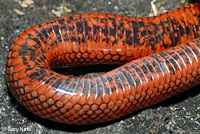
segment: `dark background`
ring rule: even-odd
[[[0,132],[5,133],[15,133],[19,130],[19,133],[54,133],[58,134],[65,133],[98,134],[141,134],[148,133],[152,134],[156,133],[173,134],[171,133],[192,134],[200,133],[200,103],[200,86],[197,86],[185,92],[163,102],[151,107],[131,114],[121,119],[111,122],[95,125],[77,126],[55,123],[38,117],[29,112],[14,99],[7,87],[5,76],[5,64],[7,51],[14,40],[18,35],[26,29],[41,22],[56,18],[56,17],[60,16],[59,13],[63,16],[71,14],[90,12],[107,12],[117,14],[132,16],[152,16],[153,14],[152,9],[150,4],[152,0],[35,0],[33,5],[26,8],[21,7],[23,0],[0,0]],[[157,0],[155,3],[159,13],[165,12],[172,9],[191,3],[185,0]],[[89,67],[84,67],[77,69],[71,69],[78,74],[80,72],[89,72],[95,74],[94,72],[109,70],[110,66],[93,72],[89,71]],[[59,10],[66,6],[65,12]],[[57,12],[57,15],[54,13]]]

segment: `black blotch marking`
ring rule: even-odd
[[[123,38],[124,32],[124,28],[125,30],[124,26],[124,22],[119,22],[119,25],[117,26],[118,28],[117,27],[118,31],[116,32],[121,31],[122,33],[123,34],[118,34],[118,36],[121,40]]]
[[[88,91],[90,90],[88,85],[88,81],[83,81],[84,83],[84,85],[82,93],[86,95],[87,96],[89,92]]]
[[[165,23],[169,24],[168,23],[170,22],[166,21],[168,22],[161,20],[160,26],[162,27],[163,31],[163,32],[159,34],[161,34],[160,37],[161,35],[161,40],[163,40],[163,37],[165,34],[168,35],[167,30],[165,25],[167,25]],[[165,44],[164,40],[163,43],[164,48],[168,48],[170,44],[166,43],[168,44]],[[159,29],[158,26],[157,29]],[[168,28],[168,30],[169,30],[169,29]]]
[[[163,68],[163,65],[165,61],[165,60],[162,59],[163,60],[159,60],[162,58],[159,57],[163,57],[164,59],[168,58],[165,56],[169,56],[164,53],[160,53],[162,54],[155,54],[149,57],[151,57],[155,60],[152,62],[151,61],[152,65],[151,67],[151,64],[149,67],[152,73],[153,71],[154,73],[156,71],[157,73],[162,72],[162,69],[164,72],[165,68]],[[153,68],[156,70],[154,71],[153,70]],[[152,66],[154,67],[152,68]]]
[[[40,47],[39,48],[43,49],[42,48],[41,43],[39,39],[37,38],[29,37],[28,39],[35,41],[36,45]]]
[[[69,16],[67,20],[73,21],[73,16]]]
[[[162,56],[165,60],[168,56],[166,53],[162,52],[161,51],[160,56]],[[158,59],[157,55],[153,56],[155,55],[151,56],[154,57],[156,59]]]
[[[47,32],[46,29],[41,29],[43,30],[40,30],[44,37],[47,38],[49,37]]]
[[[52,31],[53,29],[56,35],[59,34],[60,37],[59,28],[59,26],[57,25],[55,26],[53,26],[52,29]]]
[[[176,72],[176,70],[172,67],[175,67],[171,65],[171,61],[167,60],[166,61],[167,67],[168,67],[171,74],[175,74]]]
[[[42,74],[38,71],[35,71],[29,75],[30,79],[34,79],[38,77],[38,76]]]
[[[102,33],[106,36],[108,36],[108,26],[106,25],[104,29],[102,27]]]
[[[97,93],[98,91],[97,95],[98,93],[98,97],[102,95],[103,93],[103,88],[104,88],[102,84],[103,84],[102,81],[101,82],[98,78],[97,81],[97,86],[98,84],[97,88],[98,87]]]
[[[53,88],[58,88],[63,81],[63,79],[58,79],[56,82],[51,85]]]
[[[196,49],[191,48],[191,45],[190,46],[188,42],[187,44],[184,44],[189,47],[190,47],[195,54],[197,58],[198,57],[200,53],[199,53],[198,49],[196,52]],[[192,42],[195,44],[198,46],[196,43],[197,42]],[[200,41],[200,40],[197,40],[198,44]],[[193,44],[192,43],[192,45],[193,45]]]
[[[104,91],[109,94],[110,90],[109,92],[109,88],[104,84],[108,81],[103,77],[100,77],[103,83],[104,87]]]
[[[93,25],[93,33],[94,35],[99,34],[100,30],[100,26],[98,25]]]
[[[139,36],[139,32],[138,23],[134,21],[130,21],[132,22],[132,27],[134,36],[133,40],[134,38],[133,43],[134,43],[139,45],[140,43],[139,44],[140,41]]]
[[[192,31],[190,26],[186,26],[188,27],[185,27],[186,34],[192,36]]]
[[[23,56],[22,58],[23,60],[23,64],[26,65],[27,65],[28,61],[27,61],[26,57]]]
[[[29,48],[27,44],[23,44],[22,43],[21,48],[19,51],[19,55],[23,55],[23,54],[27,53],[27,49]]]
[[[65,20],[63,19],[59,19],[56,21],[60,24],[64,24],[65,22]]]
[[[165,59],[165,63],[166,62],[168,67],[170,71],[172,70],[174,74],[175,72],[178,67],[175,61],[173,61],[175,60],[170,57],[168,57],[170,56],[165,53],[160,53],[160,57],[161,56]],[[156,58],[158,57],[153,57]],[[155,66],[154,63],[153,65]],[[175,67],[175,71],[174,69]],[[173,53],[173,52],[172,51],[172,53]],[[158,63],[159,63],[159,62],[158,61]],[[173,67],[174,67],[174,68],[173,69]],[[156,71],[157,71],[157,70],[156,69]]]
[[[36,46],[32,46],[32,48],[29,47],[28,44],[22,44],[21,47],[22,47],[19,51],[19,55],[21,55],[28,54],[31,58],[31,60],[36,61],[35,53],[36,55],[37,53],[37,52],[38,48]],[[43,49],[39,49],[43,52],[40,52],[39,50],[38,54],[42,55],[40,57],[39,55],[39,60],[45,62],[45,61],[43,60],[47,58],[43,55],[47,52]],[[26,59],[26,63],[27,65],[27,61]],[[30,54],[27,53],[31,52],[30,53]]]
[[[78,21],[76,22],[77,34],[81,33],[79,34],[83,34],[83,23],[82,23]]]
[[[180,31],[180,27],[177,23],[176,20],[172,20],[171,18],[172,28],[173,26],[174,35],[173,33],[169,35],[171,36],[170,37],[172,41],[172,46],[171,44],[172,47],[177,45],[178,40],[179,42]],[[175,34],[177,34],[177,37],[175,37]],[[176,27],[177,28],[174,27],[175,25]],[[174,37],[174,41],[173,39]]]
[[[55,77],[56,76],[52,77],[45,81],[46,84],[48,84],[52,81],[56,80],[57,78]],[[52,76],[55,74],[50,73],[50,76]]]
[[[112,79],[109,75],[105,78],[111,83],[114,83],[113,78]],[[116,89],[116,87],[111,87],[111,92],[114,92]],[[109,93],[109,91],[106,92]]]
[[[90,26],[88,26],[88,22],[84,18],[83,23],[85,28],[85,31],[84,32],[85,32],[85,35],[87,38],[89,31],[91,31],[91,27]],[[84,29],[83,30],[84,30]]]
[[[116,26],[117,26],[116,22],[114,18],[109,18],[109,22],[110,20],[113,26],[111,27],[113,27],[112,29],[109,25],[110,33],[110,35],[115,37],[116,35],[117,30],[116,32]]]
[[[40,81],[42,81],[46,78],[43,78],[47,76],[44,74],[48,73],[44,70],[39,70],[40,76],[38,79]],[[39,68],[42,69],[43,69],[43,67]]]
[[[178,68],[178,66],[174,60],[175,59],[170,58],[170,59],[167,60],[172,63],[172,65],[175,69],[176,71]]]
[[[132,35],[132,31],[128,30],[125,31],[126,35],[125,42],[129,45],[133,45],[133,43],[132,40],[133,42]]]
[[[134,82],[135,81],[135,78],[134,75],[135,73],[129,71],[129,67],[127,66],[124,67],[128,72],[130,72],[130,73],[126,73],[126,70],[124,73],[128,74],[126,75],[127,77],[128,82],[129,82],[130,86],[135,86],[136,83]],[[131,78],[131,77],[133,77]],[[133,79],[132,79],[133,78]]]
[[[115,80],[118,88],[123,89],[123,83],[122,83],[120,78],[118,74],[117,75],[115,74],[116,75]]]

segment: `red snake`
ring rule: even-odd
[[[11,46],[7,57],[6,70],[9,88],[15,98],[25,107],[30,111],[38,116],[59,122],[71,124],[87,124],[103,122],[116,119],[136,110],[152,105],[179,93],[200,83],[200,4],[196,3],[170,11],[154,17],[129,17],[104,13],[87,13],[59,18],[41,23],[26,30],[21,34],[18,37]],[[79,65],[98,64],[117,64],[122,63],[125,64],[113,70],[97,76],[81,77],[75,77],[61,74],[54,71],[53,69],[59,67],[67,67]]]

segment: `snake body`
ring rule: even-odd
[[[63,17],[41,23],[26,30],[14,41],[9,50],[7,58],[6,69],[9,88],[14,97],[25,107],[33,113],[41,117],[63,123],[72,124],[89,124],[110,121],[142,108],[147,107],[166,99],[200,83],[200,4],[195,3],[187,6],[178,8],[158,16],[150,17],[129,17],[104,13],[87,13]],[[118,64],[123,62],[123,65],[113,70],[97,76],[81,77],[75,77],[61,74],[54,71],[53,68],[60,67],[67,67],[79,65],[98,64]]]

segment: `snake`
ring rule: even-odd
[[[27,29],[16,38],[8,51],[6,65],[6,74],[8,81],[8,86],[12,94],[21,105],[37,116],[58,122],[68,124],[79,125],[101,123],[111,121],[117,119],[137,110],[149,107],[170,97],[180,93],[200,83],[200,3],[192,3],[152,17],[135,17],[106,13],[86,13],[70,15],[58,18],[44,22]],[[97,64],[120,64],[120,66],[104,73],[93,76],[76,76],[64,74],[55,71],[56,68],[68,68],[76,66],[81,66],[94,65]]]

